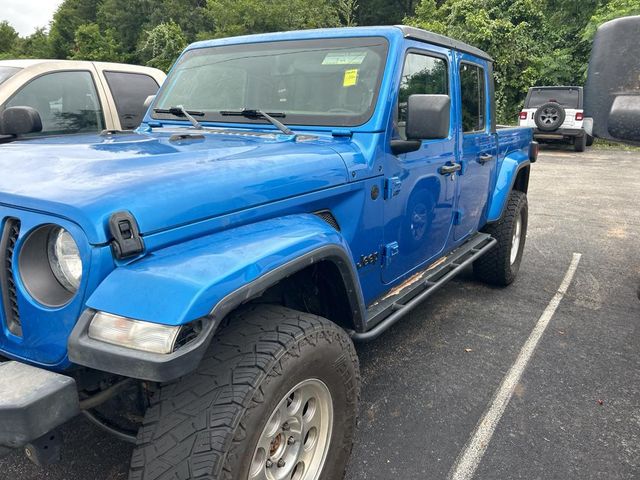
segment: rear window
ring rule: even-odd
[[[21,70],[21,68],[15,67],[0,67],[0,84],[1,84]]]
[[[572,108],[577,109],[580,105],[580,91],[575,88],[571,89],[535,89],[531,92],[527,107],[530,108],[536,108],[548,102],[554,102],[559,104],[566,108]]]
[[[157,93],[159,87],[154,78],[147,75],[134,73],[109,71],[105,71],[104,73],[114,98],[122,129],[127,130],[134,129],[139,126],[146,110],[144,104],[147,97]]]

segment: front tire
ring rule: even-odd
[[[243,480],[273,479],[324,480],[343,478],[353,442],[360,388],[359,366],[353,343],[344,330],[326,319],[275,305],[254,305],[235,313],[228,324],[215,338],[200,366],[193,374],[161,387],[159,399],[147,410],[131,463],[130,480],[172,479]]]
[[[497,241],[497,245],[474,263],[474,274],[478,279],[488,283],[500,286],[506,286],[512,283],[515,279],[519,270],[523,254],[526,237],[528,221],[528,206],[526,193],[518,191],[512,191],[509,196],[506,207],[501,218],[497,222],[487,225],[483,231],[492,235]]]

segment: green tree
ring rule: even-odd
[[[113,61],[118,62],[122,60],[118,53],[118,47],[111,31],[102,32],[96,23],[89,23],[78,27],[75,33],[75,46],[70,58],[76,60],[99,61]]]
[[[612,0],[603,4],[596,9],[584,28],[582,37],[584,41],[591,42],[598,27],[607,21],[626,16],[640,15],[640,0]]]
[[[0,54],[6,54],[12,52],[16,46],[19,38],[17,31],[6,20],[0,22]]]
[[[220,37],[285,30],[291,30],[340,26],[340,20],[335,6],[327,0],[266,0],[262,1],[250,0],[209,0],[208,7],[211,17],[215,20],[216,24],[211,34],[215,37]]]
[[[349,27],[356,26],[357,24],[357,12],[359,7],[358,4],[358,0],[338,0],[337,7],[337,11],[342,25]]]
[[[52,55],[51,47],[48,34],[45,27],[36,29],[34,33],[21,40],[16,50],[17,56],[22,57],[43,59],[50,58]]]
[[[167,72],[186,46],[186,40],[180,26],[171,20],[170,22],[162,23],[150,30],[145,32],[139,50],[140,57],[143,58],[146,65],[158,68]]]
[[[149,0],[103,0],[98,8],[97,21],[101,31],[107,31],[111,32],[124,61],[135,62],[141,61],[138,57],[138,43],[146,27],[147,29],[146,21],[154,7],[154,3]]]
[[[75,40],[76,30],[82,25],[96,22],[97,10],[103,0],[65,0],[58,8],[54,14],[51,25],[50,36],[50,40],[52,51],[52,55],[57,58],[63,59],[71,56],[75,45]]]
[[[411,24],[464,41],[488,52],[494,59],[498,121],[503,122],[513,122],[524,95],[530,86],[538,84],[541,78],[541,66],[549,61],[549,51],[546,42],[548,26],[542,4],[534,0],[449,0],[438,7],[434,0],[423,0],[417,8],[415,17],[407,19]]]

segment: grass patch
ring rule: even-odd
[[[617,150],[636,151],[640,151],[640,147],[636,146],[633,146],[625,144],[613,142],[607,140],[599,139],[595,139],[594,144],[593,142],[592,148],[600,150]]]

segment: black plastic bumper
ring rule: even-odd
[[[21,447],[32,441],[41,437],[69,420],[79,413],[79,400],[75,380],[69,377],[14,361],[0,363],[0,451],[3,447],[16,448]]]
[[[582,136],[586,134],[584,129],[560,129],[552,131],[542,131],[536,128],[533,135],[535,140],[561,140],[573,138]]]

